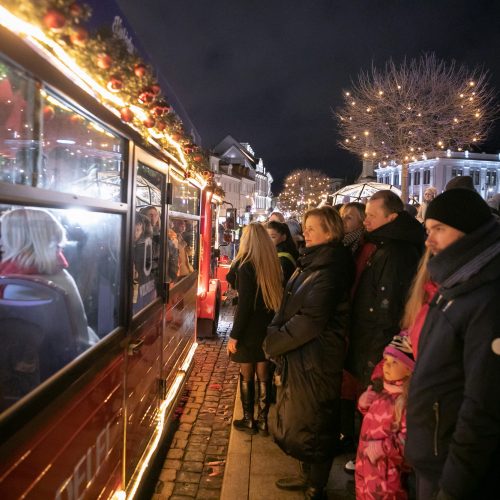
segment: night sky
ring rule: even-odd
[[[380,67],[391,57],[397,61],[420,56],[424,52],[435,52],[438,57],[472,66],[480,65],[490,71],[492,84],[500,95],[500,1],[404,0],[352,0],[338,1],[316,0],[211,0],[117,0],[157,67],[175,91],[201,136],[204,148],[211,148],[229,133],[240,142],[249,142],[275,179],[273,190],[276,195],[287,172],[297,168],[317,168],[332,176],[354,178],[362,167],[357,158],[337,146],[336,124],[332,117],[332,109],[341,104],[342,93],[362,69],[369,69],[372,63]],[[487,152],[500,152],[500,126],[496,126],[483,150]]]

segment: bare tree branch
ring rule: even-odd
[[[450,63],[437,59],[434,54],[427,54],[418,59],[406,60],[398,66],[390,59],[382,71],[373,66],[370,71],[361,71],[351,90],[344,92],[344,104],[336,113],[342,139],[339,145],[365,160],[369,159],[384,165],[393,160],[407,167],[407,163],[416,160],[424,154],[439,149],[461,149],[484,142],[498,114],[494,91],[489,85],[487,72],[481,68],[468,69],[462,65],[458,67],[454,61]],[[407,168],[403,170],[403,181],[406,181]],[[407,191],[403,190],[403,197],[407,199]],[[408,187],[402,182],[402,188]]]

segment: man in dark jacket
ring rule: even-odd
[[[357,276],[353,299],[349,352],[346,367],[357,378],[364,388],[368,386],[373,368],[382,358],[383,349],[400,330],[399,323],[403,312],[406,296],[422,253],[424,242],[424,231],[421,225],[405,211],[401,199],[394,193],[388,190],[376,192],[367,204],[364,224],[367,231],[364,247],[360,250],[356,265],[357,269]]]
[[[500,226],[493,217],[487,205],[476,192],[456,188],[440,195],[430,204],[426,214],[427,245],[433,256],[427,264],[431,279],[440,286],[432,302],[420,334],[417,362],[410,386],[407,411],[408,436],[406,446],[406,455],[417,474],[417,495],[419,500],[438,499],[482,499],[499,498],[500,448],[500,281]]]

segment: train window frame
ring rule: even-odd
[[[133,232],[135,228],[135,213],[138,211],[137,206],[137,197],[136,192],[138,169],[140,165],[150,168],[163,176],[163,183],[160,194],[161,198],[160,231],[160,236],[159,271],[159,279],[156,297],[151,301],[136,311],[133,311],[133,283],[127,285],[129,296],[129,312],[132,319],[132,323],[136,323],[137,319],[142,317],[144,312],[150,310],[151,307],[157,307],[165,298],[165,278],[164,263],[166,251],[166,239],[163,228],[165,228],[167,223],[167,213],[168,205],[165,204],[166,196],[166,186],[169,176],[170,164],[163,159],[157,158],[137,145],[134,145],[133,160],[131,187],[131,212],[130,243],[133,242]],[[133,260],[131,257],[129,272],[133,278]],[[131,246],[130,252],[134,251]]]
[[[169,231],[171,228],[171,224],[173,220],[180,221],[187,223],[191,222],[197,224],[197,232],[196,230],[197,238],[194,246],[194,252],[189,256],[191,257],[190,262],[193,268],[192,271],[180,277],[181,279],[174,281],[169,281],[167,276],[167,281],[173,290],[178,285],[197,273],[199,269],[200,247],[200,231],[201,217],[197,215],[188,214],[181,212],[169,210],[167,223]],[[169,268],[168,262],[165,261],[165,268]],[[167,260],[170,256],[167,252],[166,258]]]
[[[130,274],[126,265],[130,260],[128,255],[127,242],[130,238],[130,219],[131,195],[130,178],[132,174],[129,167],[136,144],[127,136],[89,112],[85,112],[63,93],[58,91],[51,86],[47,86],[57,98],[69,104],[88,119],[112,132],[120,141],[123,147],[119,176],[121,180],[120,200],[116,201],[70,193],[37,186],[0,182],[0,201],[2,205],[9,205],[38,208],[50,210],[81,209],[120,217],[119,230],[119,243],[120,261],[117,265],[120,282],[118,296],[120,304],[116,326],[108,332],[95,344],[55,372],[49,377],[24,395],[20,399],[0,413],[0,429],[11,434],[26,425],[35,413],[53,408],[60,399],[68,397],[67,391],[69,387],[93,378],[101,367],[123,351],[123,340],[127,337],[131,323],[128,313],[131,309],[129,301],[129,292],[127,284]],[[37,84],[42,85],[39,79],[34,78],[30,72],[22,69],[19,69]],[[17,71],[18,65],[12,64]]]
[[[35,77],[29,70],[21,67],[4,54],[0,53],[0,62],[5,64],[7,68],[24,80],[29,88],[32,99],[31,108],[32,116],[23,117],[27,122],[26,126],[31,125],[32,135],[31,141],[34,151],[27,156],[29,172],[25,175],[27,179],[32,178],[32,182],[16,182],[15,178],[10,181],[4,180],[0,182],[12,186],[18,186],[31,187],[52,192],[66,193],[73,197],[95,199],[122,203],[125,199],[126,193],[126,186],[124,178],[124,167],[126,163],[127,149],[127,141],[124,134],[85,110],[73,100],[55,87]],[[114,185],[118,185],[119,194],[118,199],[110,200],[109,198],[89,195],[76,189],[71,190],[43,185],[41,178],[42,174],[39,170],[43,168],[46,146],[44,142],[44,128],[51,118],[46,112],[44,103],[49,99],[55,101],[63,108],[72,113],[75,118],[74,122],[76,126],[83,121],[87,121],[96,131],[111,137],[116,145],[111,153],[120,157],[117,161],[117,167],[114,171]],[[92,184],[93,180],[89,173],[88,184]],[[106,172],[98,170],[95,175]],[[102,180],[103,185],[111,183]],[[83,176],[77,180],[83,182]],[[17,169],[14,162],[12,168]],[[23,93],[22,98],[28,96]],[[21,148],[16,154],[21,153]],[[76,179],[73,184],[77,185]],[[22,173],[24,168],[20,168]]]

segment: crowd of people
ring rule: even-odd
[[[278,488],[303,491],[306,499],[326,498],[325,490],[334,457],[352,446],[357,458],[346,465],[346,472],[354,472],[356,499],[438,499],[499,498],[498,475],[500,471],[500,393],[495,386],[500,374],[500,223],[492,208],[470,187],[451,185],[441,194],[430,188],[419,211],[411,214],[397,195],[390,191],[378,191],[365,204],[354,202],[338,207],[325,206],[307,211],[301,228],[291,227],[280,213],[274,213],[265,224],[251,223],[244,230],[239,249],[227,278],[239,297],[228,348],[232,360],[240,364],[240,392],[244,418],[233,422],[238,432],[269,434],[284,452],[300,461],[301,475],[277,480]],[[257,418],[253,406],[258,401]]]

